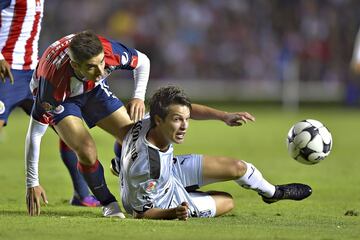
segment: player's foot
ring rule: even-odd
[[[101,206],[100,202],[93,196],[91,195],[86,197],[82,199],[78,198],[80,197],[72,196],[74,197],[70,200],[70,204],[74,206],[94,207],[96,207]]]
[[[103,216],[106,217],[117,217],[123,219],[125,218],[125,216],[121,211],[120,206],[119,208],[118,202],[112,202],[107,205],[102,207]]]
[[[110,170],[113,175],[118,176],[119,176],[120,170],[120,163],[118,158],[116,157],[111,160]]]
[[[290,183],[292,184],[280,185],[276,185],[275,188],[275,192],[273,197],[269,198],[262,196],[263,201],[266,203],[270,204],[276,202],[280,200],[284,200],[286,199],[299,201],[304,199],[308,197],[312,194],[312,190],[310,186],[304,184],[296,183]]]

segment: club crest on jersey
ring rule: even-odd
[[[5,105],[1,100],[0,102],[0,114],[3,114],[5,111]]]
[[[129,61],[129,57],[127,53],[125,51],[123,56],[122,54],[121,61],[122,65],[126,65]]]

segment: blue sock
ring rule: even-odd
[[[115,156],[119,159],[121,158],[121,154],[122,146],[116,141],[115,140],[114,146],[114,150]]]
[[[79,172],[77,168],[77,162],[78,162],[76,154],[61,140],[60,141],[60,151],[61,157],[70,174],[72,180],[74,191],[74,195],[79,198],[82,199],[90,195],[90,193],[86,182],[83,177]]]
[[[92,192],[95,196],[100,202],[103,206],[107,205],[112,202],[116,201],[116,199],[111,193],[106,184],[104,176],[104,171],[103,167],[99,161],[97,160],[94,165],[89,166],[85,165],[80,162],[79,161],[77,166],[79,171],[83,176]]]

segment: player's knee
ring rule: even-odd
[[[77,145],[78,146],[73,147],[73,149],[76,153],[79,159],[78,160],[83,163],[87,165],[90,165],[95,163],[97,159],[96,152],[96,147],[93,141],[91,140],[86,140]]]
[[[224,192],[217,192],[215,197],[214,195],[213,197],[216,202],[216,216],[219,216],[227,213],[232,210],[235,206],[235,204],[232,196],[231,195],[231,194]]]
[[[246,165],[243,161],[239,160],[235,160],[233,163],[232,173],[232,177],[233,179],[237,179],[241,177],[245,174],[247,169]]]
[[[228,212],[232,210],[235,206],[234,200],[231,194],[225,192],[224,195],[226,196],[224,200],[224,206],[226,206],[226,207],[225,211]]]

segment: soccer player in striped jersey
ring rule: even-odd
[[[106,185],[103,168],[98,159],[95,142],[84,125],[83,120],[90,128],[96,125],[116,138],[120,145],[126,133],[133,123],[143,117],[145,108],[144,100],[150,69],[150,62],[146,55],[132,48],[127,47],[121,43],[97,35],[89,30],[67,36],[53,43],[44,53],[39,62],[31,82],[31,87],[36,94],[36,98],[28,131],[26,143],[27,185],[27,204],[30,215],[38,215],[40,211],[40,199],[46,200],[43,188],[39,185],[38,170],[38,164],[41,138],[50,122],[59,135],[69,147],[75,151],[79,159],[78,168],[93,193],[103,206],[103,216],[125,218],[115,198]],[[135,88],[133,98],[129,102],[129,111],[133,116],[133,120],[129,116],[124,105],[110,90],[106,81],[107,77],[115,70],[132,70],[134,74]]]
[[[254,190],[260,194],[264,202],[271,203],[284,199],[301,200],[311,195],[311,188],[307,185],[295,183],[291,184],[274,186],[266,180],[255,166],[244,161],[228,157],[215,157],[204,155],[193,154],[173,156],[173,144],[180,144],[184,142],[190,119],[204,120],[209,119],[220,120],[231,126],[239,126],[248,121],[256,120],[252,115],[246,112],[239,112],[229,113],[202,105],[192,104],[182,90],[176,87],[170,86],[157,90],[150,101],[150,116],[136,123],[127,134],[123,142],[122,153],[120,163],[120,176],[122,200],[124,207],[128,213],[132,214],[137,218],[166,219],[176,219],[185,220],[189,217],[215,217],[229,212],[234,206],[234,201],[229,193],[216,191],[202,192],[196,191],[199,187],[216,182],[233,180],[242,187]]]
[[[0,76],[3,83],[0,83],[0,131],[7,123],[8,118],[14,107],[20,107],[29,115],[33,104],[33,97],[29,85],[30,81],[38,60],[38,43],[43,15],[44,7],[44,0],[1,0],[0,5]],[[70,202],[73,205],[95,207],[101,204],[90,193],[87,184],[76,168],[77,160],[75,153],[71,150],[60,140],[60,151],[62,159],[69,171],[72,179],[74,190],[74,195]]]

